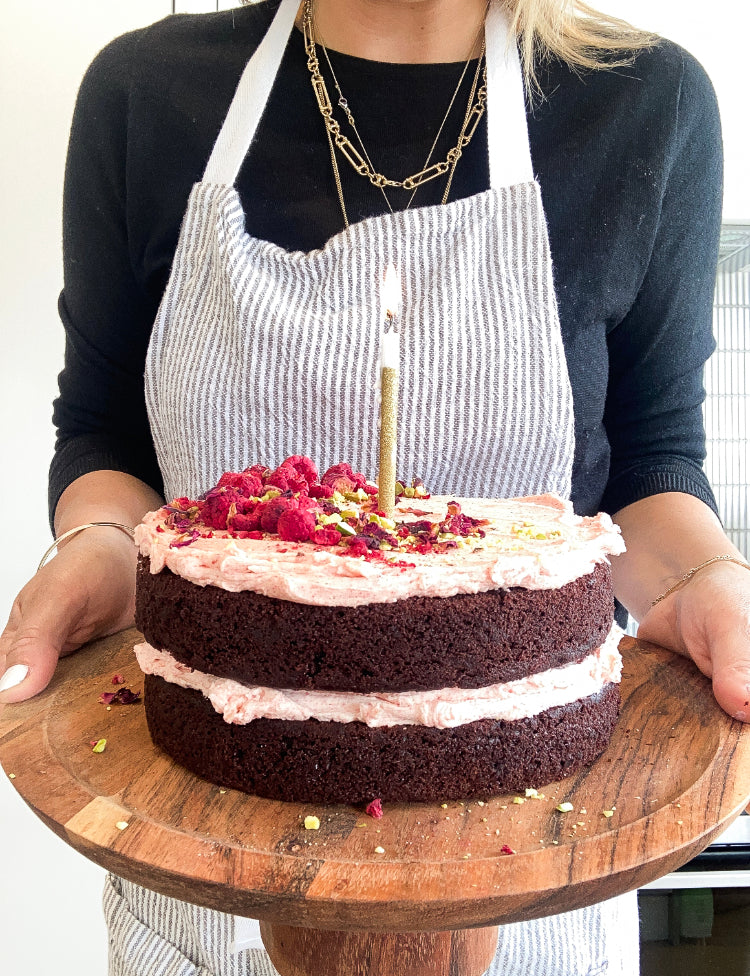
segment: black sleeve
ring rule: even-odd
[[[712,308],[721,216],[722,166],[721,138],[717,104],[712,88],[700,65],[683,52],[683,64],[669,155],[663,167],[661,209],[653,247],[637,299],[627,315],[608,333],[609,379],[604,421],[611,446],[610,475],[601,508],[612,513],[641,498],[661,492],[679,491],[697,496],[716,511],[715,499],[701,466],[706,454],[702,413],[704,364],[713,349]]]
[[[138,31],[115,40],[93,62],[82,82],[74,114],[66,168],[63,209],[64,288],[58,305],[66,335],[64,367],[59,379],[59,395],[54,404],[53,419],[58,431],[49,484],[50,519],[62,492],[76,478],[92,470],[111,469],[133,474],[161,492],[162,486],[144,403],[143,373],[146,350],[158,302],[138,282],[129,243],[126,192],[130,67],[138,37]]]

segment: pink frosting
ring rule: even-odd
[[[392,553],[382,562],[343,554],[341,547],[323,547],[308,543],[281,542],[276,536],[257,540],[232,539],[228,532],[217,530],[212,538],[201,538],[182,548],[170,547],[177,534],[164,526],[163,511],[151,512],[136,529],[136,542],[142,554],[149,557],[152,574],[166,568],[196,585],[214,585],[233,592],[247,590],[271,597],[307,604],[349,607],[421,596],[447,597],[460,593],[475,593],[501,588],[555,589],[593,571],[596,565],[625,550],[619,528],[603,512],[594,517],[575,516],[571,504],[551,495],[505,500],[459,499],[463,512],[471,517],[491,520],[484,539],[471,539],[466,546],[442,554]],[[445,518],[448,497],[425,500],[403,499],[396,508],[397,522]]]
[[[166,651],[157,650],[147,643],[136,645],[135,652],[142,670],[184,687],[200,691],[229,724],[246,724],[258,718],[331,721],[345,723],[358,721],[374,727],[416,724],[438,728],[452,728],[483,719],[512,721],[533,716],[553,707],[565,705],[597,693],[609,683],[620,681],[622,666],[618,645],[622,632],[615,625],[603,645],[581,661],[510,682],[477,689],[446,688],[434,691],[368,694],[323,691],[285,690],[248,686],[230,679],[216,677],[192,669],[178,662]]]

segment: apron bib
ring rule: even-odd
[[[398,267],[402,290],[398,448],[398,475],[403,478],[420,477],[433,493],[497,498],[553,491],[568,498],[573,457],[573,405],[555,299],[547,231],[539,188],[533,177],[526,125],[523,83],[516,48],[508,43],[507,19],[499,6],[490,7],[486,27],[490,190],[464,200],[367,219],[345,230],[311,253],[293,252],[248,236],[235,179],[253,138],[294,23],[297,0],[283,0],[273,24],[245,70],[202,180],[191,192],[171,274],[149,345],[145,374],[147,408],[167,497],[202,494],[224,473],[259,461],[273,468],[291,454],[309,454],[322,469],[345,460],[374,479],[378,465],[380,282],[389,262]]]

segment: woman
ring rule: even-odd
[[[174,18],[116,40],[97,58],[82,85],[71,138],[65,200],[65,286],[60,305],[68,342],[55,415],[60,434],[51,474],[51,510],[57,535],[96,521],[132,526],[163,497],[202,491],[225,469],[303,451],[325,466],[343,458],[374,472],[373,345],[367,341],[374,282],[391,259],[400,267],[404,293],[402,418],[399,456],[436,491],[494,496],[550,489],[570,495],[581,514],[606,508],[621,525],[629,550],[614,565],[618,597],[641,623],[641,635],[694,658],[726,712],[745,722],[750,712],[749,575],[722,530],[702,471],[701,367],[711,349],[710,314],[720,211],[720,141],[714,96],[699,66],[680,49],[593,16],[571,19],[557,0],[486,4],[485,0],[320,0],[269,2],[223,14]],[[19,595],[0,645],[1,701],[20,701],[47,686],[59,655],[132,621],[133,553],[128,534],[109,524],[75,532]],[[253,971],[231,948],[232,928],[197,910],[179,907],[113,880],[106,899],[113,938],[112,973],[156,971],[180,932],[185,963],[216,973]],[[630,929],[604,924],[620,904],[504,931],[496,964],[504,972],[629,972],[638,941],[630,899]],[[191,911],[192,944],[183,926]]]

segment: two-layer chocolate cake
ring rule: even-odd
[[[209,780],[270,798],[320,802],[413,801],[481,796],[540,785],[569,774],[595,759],[606,746],[618,714],[620,663],[608,556],[624,550],[619,532],[607,515],[578,518],[569,504],[551,496],[506,500],[431,498],[419,487],[400,495],[393,521],[378,515],[376,489],[343,463],[320,476],[307,458],[294,457],[274,471],[258,466],[225,477],[200,500],[181,498],[148,516],[135,532],[140,551],[136,620],[147,641],[135,649],[146,676],[146,709],[151,736],[173,759]]]

